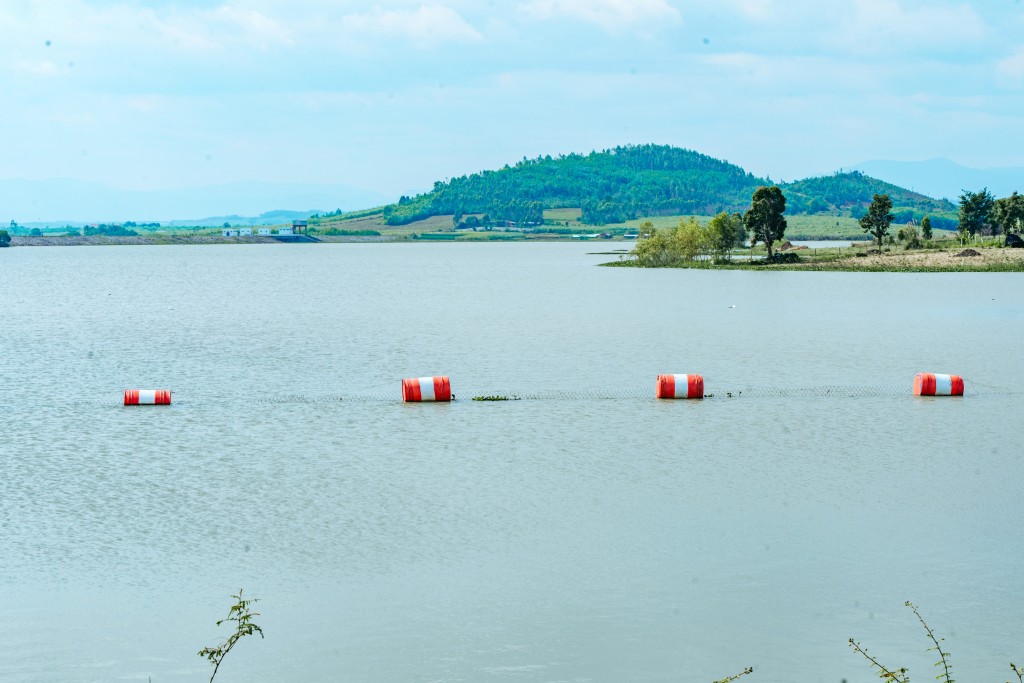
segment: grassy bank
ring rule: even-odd
[[[1024,250],[994,247],[962,247],[958,244],[937,248],[907,251],[901,250],[870,254],[863,248],[837,248],[791,251],[800,260],[790,263],[767,263],[757,260],[737,260],[715,264],[708,260],[680,262],[668,267],[728,270],[786,271],[906,272],[1024,272]],[[603,264],[612,267],[647,267],[631,257],[624,257],[619,260]],[[761,248],[737,252],[737,257],[765,256],[765,249]],[[967,250],[978,255],[962,255]]]

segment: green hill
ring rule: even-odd
[[[622,147],[588,154],[526,159],[496,171],[485,171],[436,183],[433,191],[411,198],[403,197],[398,204],[385,208],[385,219],[389,225],[402,225],[434,215],[485,214],[494,221],[510,221],[520,224],[543,221],[543,209],[564,208],[581,208],[581,222],[592,224],[615,223],[645,215],[702,214],[741,210],[747,205],[754,190],[767,182],[732,164],[693,151],[667,146],[641,145]]]
[[[926,214],[953,217],[958,208],[947,200],[938,200],[865,175],[856,171],[811,178],[780,185],[787,199],[787,213],[795,214],[804,213],[810,214],[823,213],[844,214],[859,218],[870,204],[874,194],[888,194],[893,203],[893,210],[898,222],[904,222],[912,217],[919,218]]]
[[[580,223],[595,225],[619,224],[645,217],[689,215],[712,215],[721,211],[740,212],[748,209],[755,188],[772,183],[725,161],[690,150],[660,145],[631,145],[593,153],[526,159],[501,169],[484,171],[436,183],[431,191],[412,197],[402,197],[398,203],[384,207],[379,220],[389,226],[405,226],[440,216],[453,216],[456,224],[465,219],[468,225],[525,225],[545,223],[545,211],[564,209],[577,209]],[[889,193],[899,223],[930,214],[937,229],[955,221],[956,206],[945,200],[936,200],[853,171],[781,184],[787,199],[787,213],[860,218],[875,193]]]

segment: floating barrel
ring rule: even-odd
[[[435,377],[409,378],[402,380],[402,388],[403,402],[446,401],[451,401],[451,391],[449,378],[445,376],[437,376]]]
[[[124,405],[167,405],[171,404],[171,391],[167,390],[150,390],[130,389],[124,391]]]
[[[913,390],[915,396],[962,396],[964,392],[964,383],[963,378],[957,375],[926,373],[918,373],[914,379]]]
[[[658,376],[656,394],[657,398],[703,398],[704,392],[704,383],[702,375],[690,374],[664,374]]]

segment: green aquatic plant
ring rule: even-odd
[[[224,658],[243,637],[258,633],[262,639],[264,637],[262,629],[253,621],[254,617],[260,616],[260,614],[252,611],[251,607],[258,599],[244,599],[242,589],[235,595],[231,596],[236,602],[230,608],[227,617],[216,622],[217,627],[226,622],[235,622],[235,631],[218,646],[204,648],[196,654],[205,658],[214,666],[210,679],[211,683],[214,679]]]
[[[935,652],[939,655],[939,661],[935,663],[935,667],[941,667],[942,671],[936,676],[936,680],[946,683],[955,683],[950,662],[950,653],[942,648],[941,643],[944,639],[937,637],[913,603],[908,601],[904,604],[911,609],[925,630],[927,636],[934,645],[926,651]],[[909,679],[908,670],[904,667],[892,670],[886,667],[868,653],[866,649],[851,637],[848,642],[853,651],[867,659],[873,669],[877,670],[879,675],[883,680],[898,683],[908,683]],[[1011,663],[1011,668],[1016,672],[1017,668]]]
[[[737,674],[713,682],[715,683],[732,683],[738,679],[753,672],[753,667],[748,667]]]
[[[954,683],[952,676],[951,665],[949,661],[950,656],[948,652],[944,651],[941,646],[942,639],[936,637],[933,631],[920,614],[917,607],[909,601],[904,604],[912,610],[925,630],[929,639],[932,641],[933,645],[928,651],[934,651],[939,655],[940,659],[934,666],[942,666],[943,670],[936,678],[947,683]]]
[[[877,669],[881,678],[886,681],[892,681],[896,683],[907,683],[909,679],[906,667],[895,670],[890,670],[873,657],[863,646],[851,637],[848,642],[851,648],[857,653],[867,659],[873,669]]]

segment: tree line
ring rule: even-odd
[[[787,256],[774,252],[774,245],[785,238],[787,199],[779,185],[758,187],[752,194],[749,208],[743,213],[720,212],[702,227],[693,217],[681,219],[675,228],[658,231],[650,220],[642,223],[639,230],[640,238],[632,253],[640,264],[649,267],[660,267],[699,262],[722,263],[729,261],[734,248],[763,243],[767,252],[767,262],[785,261]],[[978,235],[1019,234],[1024,230],[1024,196],[1015,192],[1007,198],[995,199],[986,188],[979,192],[963,191],[959,201],[957,231],[962,240]],[[891,239],[889,232],[895,217],[892,198],[886,193],[875,193],[859,221],[862,230],[873,238],[881,252],[884,240]],[[899,230],[899,239],[910,248],[922,247],[922,240],[930,241],[933,237],[931,216],[924,215],[919,223],[920,230],[911,222]]]

